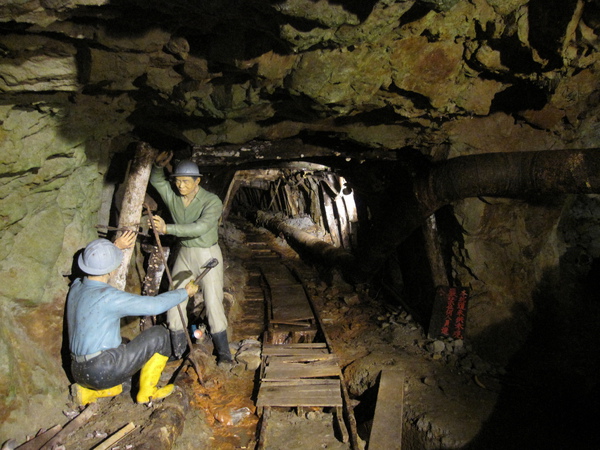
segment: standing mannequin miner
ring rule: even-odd
[[[179,251],[172,270],[175,289],[199,276],[205,263],[212,258],[216,258],[219,264],[205,275],[200,284],[203,294],[208,322],[219,366],[226,367],[233,364],[227,336],[227,319],[223,305],[223,261],[222,254],[218,241],[218,224],[223,208],[221,200],[214,194],[207,191],[200,186],[201,176],[197,166],[193,161],[187,160],[180,162],[171,177],[175,179],[175,186],[179,192],[175,192],[165,175],[164,168],[172,159],[172,152],[162,152],[157,157],[151,173],[150,183],[156,189],[167,206],[175,223],[167,225],[161,216],[154,215],[154,226],[159,233],[173,235],[178,238],[180,245]],[[179,313],[176,308],[167,311],[167,320],[171,334],[174,355],[181,357],[187,346],[186,329],[187,323],[182,323]]]
[[[97,239],[88,244],[78,259],[78,266],[88,275],[73,282],[67,298],[67,317],[72,374],[76,382],[72,387],[72,394],[78,403],[84,405],[95,402],[99,397],[111,397],[122,393],[122,383],[128,383],[132,376],[141,369],[139,387],[136,398],[137,403],[145,403],[167,397],[173,390],[174,386],[170,384],[158,389],[157,384],[171,352],[170,334],[165,326],[155,326],[146,330],[127,343],[123,343],[120,333],[120,321],[122,317],[154,315],[160,314],[193,296],[199,287],[190,282],[183,288],[152,297],[127,293],[107,284],[112,272],[118,268],[123,256],[122,249],[129,248],[135,243],[136,232],[126,232],[113,243],[106,239]]]

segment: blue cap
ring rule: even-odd
[[[78,262],[80,268],[86,273],[90,275],[102,275],[107,274],[118,268],[123,257],[123,252],[111,242],[106,239],[100,238],[89,243],[79,257]]]

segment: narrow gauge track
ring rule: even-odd
[[[305,441],[306,448],[315,448],[314,445],[332,438],[337,439],[337,448],[359,449],[356,424],[338,359],[333,350],[311,296],[298,270],[283,260],[279,254],[271,249],[262,235],[247,233],[246,244],[252,251],[252,260],[245,265],[250,276],[246,290],[245,308],[255,308],[260,298],[264,299],[264,319],[265,329],[262,340],[261,363],[256,402],[257,412],[260,419],[257,434],[257,449],[270,449],[271,436],[286,429],[282,422],[289,422],[289,415],[284,415],[285,419],[280,420],[281,413],[295,412],[296,426],[305,426],[310,432]],[[311,425],[311,416],[330,417],[332,430]],[[319,431],[328,436],[318,436]]]

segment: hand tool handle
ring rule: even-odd
[[[204,269],[201,273],[194,281],[195,284],[198,284],[211,269],[215,267],[219,264],[218,260],[216,258],[211,258],[204,266],[203,265]]]

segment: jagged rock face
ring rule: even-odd
[[[596,90],[597,52],[597,9],[592,2],[490,1],[397,1],[339,2],[290,0],[279,2],[206,2],[190,5],[185,2],[129,2],[121,4],[103,1],[27,2],[0,7],[5,33],[0,42],[5,56],[0,69],[0,89],[6,93],[63,91],[83,94],[79,102],[91,96],[125,94],[135,102],[135,112],[127,118],[139,130],[155,130],[194,145],[242,142],[255,138],[279,139],[307,130],[338,133],[369,146],[392,148],[415,146],[427,151],[455,136],[454,123],[495,113],[517,116],[525,125],[563,135],[581,126],[580,112],[597,107],[598,98],[586,98]],[[384,123],[389,130],[377,128],[377,140],[364,127]],[[571,80],[576,73],[579,79],[576,97]],[[546,149],[546,141],[530,143]]]
[[[600,7],[597,1],[497,0],[354,0],[210,1],[8,0],[0,4],[0,93],[0,318],[14,326],[2,329],[0,369],[0,395],[7,399],[6,412],[22,406],[28,394],[44,395],[50,389],[48,377],[66,384],[59,362],[48,362],[47,354],[60,355],[62,310],[73,254],[95,235],[103,194],[103,186],[111,157],[137,138],[160,144],[212,146],[310,135],[336,137],[340,142],[392,150],[415,149],[431,160],[485,152],[597,147],[600,140],[599,109],[599,62]],[[482,206],[469,201],[457,205],[458,217],[471,234],[466,243],[470,256],[481,255],[477,261],[519,259],[519,243],[513,243],[493,225],[504,219],[504,204]],[[526,286],[539,277],[539,270],[558,254],[550,226],[545,226],[541,237],[526,232],[522,236],[535,240],[526,275],[521,283]],[[502,280],[502,263],[486,276],[487,267],[474,261],[471,270],[456,269],[460,281],[479,285],[493,286],[486,303],[496,307]],[[526,207],[514,217],[514,224],[532,223],[534,214]],[[34,375],[14,361],[26,359],[40,371]],[[54,340],[33,331],[40,323]],[[556,210],[546,212],[548,220],[557,220]]]

